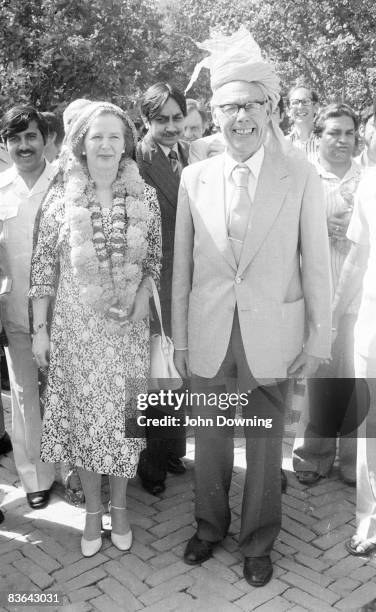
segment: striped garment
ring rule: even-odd
[[[345,211],[353,204],[354,195],[360,179],[361,169],[353,159],[350,168],[342,179],[336,175],[324,169],[318,161],[315,163],[315,167],[321,179],[324,191],[324,198],[327,218]],[[330,237],[331,275],[332,280],[333,298],[337,286],[343,264],[349,250],[350,244],[348,239],[340,241]],[[358,301],[357,299],[347,312],[352,313],[357,313]]]
[[[319,139],[312,133],[308,139],[304,141],[300,140],[298,135],[296,131],[292,130],[286,137],[292,143],[294,147],[303,152],[306,156],[309,162],[316,163],[318,159]]]

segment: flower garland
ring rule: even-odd
[[[112,229],[107,246],[104,234],[101,207],[97,201],[94,183],[77,162],[73,160],[66,186],[67,209],[70,233],[71,261],[74,275],[79,284],[80,301],[104,316],[108,333],[122,335],[126,333],[129,312],[134,302],[135,296],[143,275],[142,265],[147,253],[147,238],[149,209],[142,197],[145,185],[139,174],[136,163],[129,159],[121,161],[117,178],[113,185]]]

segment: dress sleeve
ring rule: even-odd
[[[161,226],[161,218],[159,205],[155,189],[149,186],[145,187],[144,197],[149,206],[150,214],[149,224],[147,238],[148,248],[146,256],[143,263],[143,278],[150,276],[155,280],[158,285],[160,275],[162,251]]]
[[[60,185],[53,185],[47,194],[45,199],[37,216],[34,231],[34,242],[31,269],[31,274],[29,298],[38,298],[55,295],[58,276],[58,253],[57,245],[64,212],[63,199]]]

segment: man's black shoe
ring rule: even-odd
[[[244,577],[248,584],[255,587],[259,587],[263,586],[268,583],[271,578],[273,571],[273,569],[271,561],[270,556],[264,556],[260,557],[246,557],[244,561],[244,566],[243,573]]]
[[[26,495],[29,506],[34,509],[40,509],[45,507],[48,505],[50,496],[50,490],[37,491],[39,492],[27,493]]]
[[[286,493],[288,483],[286,474],[285,473],[283,469],[281,469],[281,491],[282,493]]]
[[[184,554],[184,562],[190,565],[194,565],[199,564],[207,560],[212,556],[212,552],[217,543],[204,540],[200,540],[196,534],[188,541]]]
[[[12,451],[12,445],[11,440],[7,432],[5,432],[3,436],[0,439],[0,455],[2,455],[8,453]]]
[[[186,471],[186,467],[183,462],[179,457],[172,455],[168,457],[167,464],[167,471],[170,473],[178,475],[184,474]]]
[[[161,481],[159,482],[155,482],[146,480],[141,478],[141,483],[144,489],[152,495],[157,496],[164,492],[166,487],[165,488],[165,483]]]

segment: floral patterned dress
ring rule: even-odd
[[[70,256],[69,227],[65,217],[64,192],[61,184],[56,184],[42,206],[38,239],[32,261],[30,297],[35,298],[54,295],[57,286],[51,329],[50,361],[44,407],[41,446],[41,459],[47,462],[70,462],[77,466],[94,472],[131,478],[135,476],[140,452],[145,445],[142,433],[136,426],[137,394],[146,392],[149,373],[149,326],[146,320],[129,324],[128,333],[124,335],[108,334],[103,316],[80,301],[78,283],[73,273]],[[158,279],[161,253],[160,212],[154,189],[146,186],[144,196],[149,208],[148,223],[148,251],[143,263],[143,275]],[[111,229],[111,211],[103,210],[103,227],[107,242]]]

